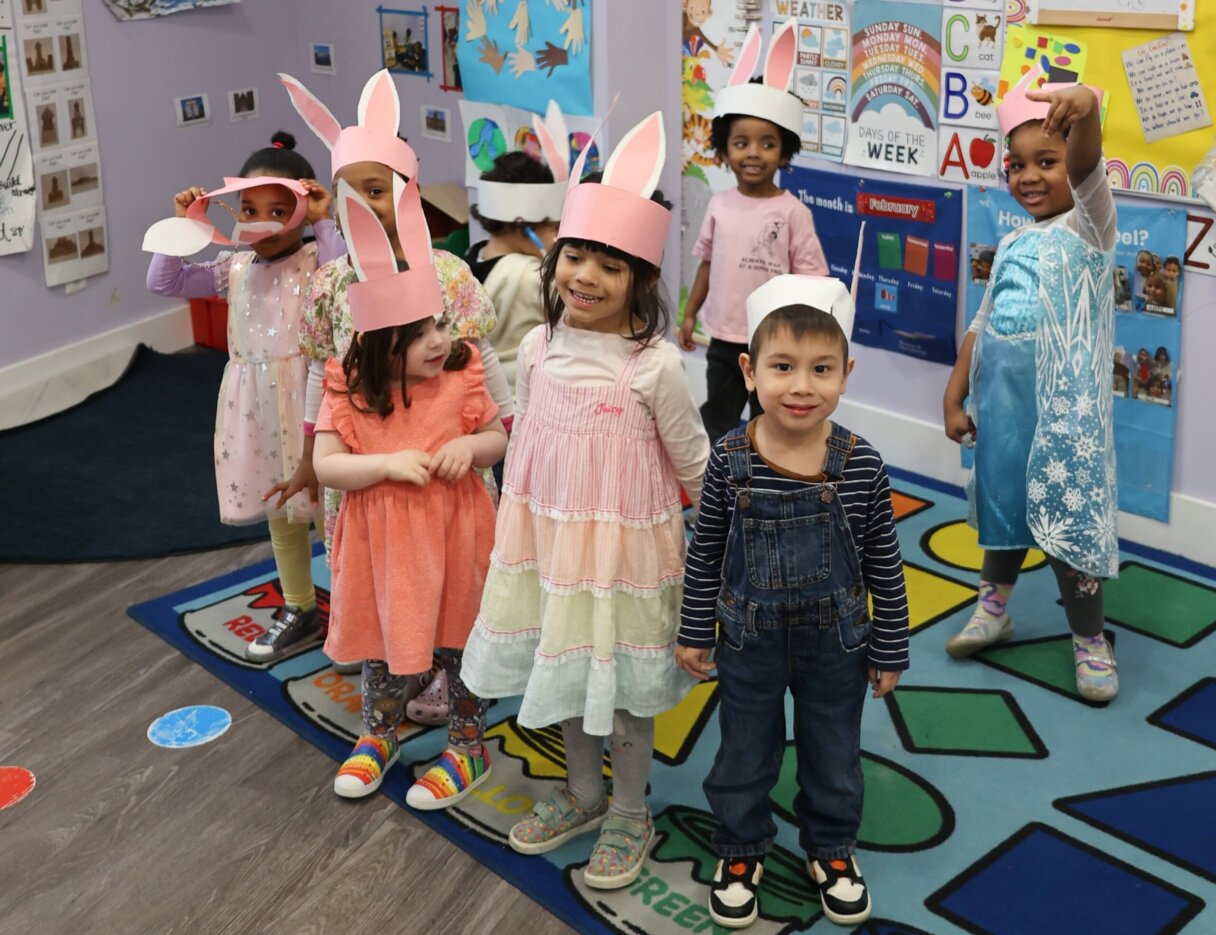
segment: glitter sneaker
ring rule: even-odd
[[[261,663],[276,661],[291,652],[319,642],[322,624],[317,607],[305,610],[293,605],[286,605],[278,611],[270,629],[246,645],[245,656],[248,660]]]
[[[960,659],[968,657],[979,651],[1009,638],[1013,632],[1013,622],[1007,612],[998,617],[993,617],[985,613],[976,612],[970,619],[964,628],[945,643],[946,653],[953,658]]]

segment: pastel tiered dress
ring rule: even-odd
[[[233,525],[252,524],[277,513],[261,499],[274,484],[291,478],[302,457],[304,400],[308,361],[298,348],[298,331],[303,315],[304,299],[317,266],[317,245],[309,244],[284,259],[267,262],[247,250],[219,258],[214,268],[216,292],[227,297],[229,310],[227,332],[230,359],[223,374],[217,405],[214,453],[221,522]],[[313,513],[307,492],[300,492],[289,500],[283,510],[291,522],[307,522]]]
[[[652,416],[630,388],[643,348],[633,351],[613,385],[567,383],[548,374],[544,365],[549,342],[542,325],[530,377],[526,417],[517,425],[506,465],[493,554],[478,618],[465,652],[462,679],[480,697],[523,696],[517,722],[528,729],[542,727],[570,717],[583,717],[585,733],[610,735],[616,708],[647,718],[674,707],[693,684],[675,665],[674,656],[686,548],[679,483]]]
[[[361,490],[346,491],[338,515],[332,551],[331,619],[324,651],[330,658],[386,660],[392,674],[409,675],[430,669],[434,648],[463,648],[477,613],[494,535],[494,507],[479,474],[471,470],[455,482],[432,478],[426,486],[386,480]],[[498,411],[485,389],[481,362],[476,350],[470,346],[471,359],[463,370],[446,372],[408,388],[410,405],[406,408],[398,390],[389,416],[362,412],[349,397],[341,363],[333,358],[326,365],[326,391],[316,431],[336,431],[353,454],[371,454],[416,449],[433,454],[446,442],[472,432],[494,419]]]

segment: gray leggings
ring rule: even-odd
[[[620,708],[614,712],[614,730],[610,737],[613,782],[613,803],[609,813],[644,822],[647,816],[646,791],[654,740],[654,719],[650,717],[637,717]],[[592,809],[602,802],[605,794],[603,775],[604,736],[585,734],[582,718],[571,718],[560,723],[566,754],[569,791],[576,804],[582,809]]]
[[[1094,638],[1103,632],[1104,620],[1102,579],[1088,575],[1049,555],[1047,561],[1055,575],[1069,626],[1074,635]],[[1016,582],[1027,552],[1025,548],[1004,550],[985,549],[980,579],[988,582],[1013,586]]]

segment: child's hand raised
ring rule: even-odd
[[[707,648],[701,648],[678,645],[676,649],[676,661],[679,668],[701,681],[708,681],[710,673],[716,670],[716,663],[709,659],[711,650]]]
[[[174,198],[175,215],[180,218],[185,217],[188,207],[195,201],[199,199],[205,199],[206,194],[206,190],[200,187],[195,186],[176,194]]]
[[[429,482],[430,476],[429,470],[433,459],[425,452],[414,449],[405,449],[386,455],[386,479],[394,481],[413,483],[423,487]]]
[[[1041,103],[1050,101],[1050,107],[1042,126],[1043,133],[1048,136],[1058,131],[1067,131],[1076,123],[1093,113],[1098,107],[1097,97],[1088,88],[1078,84],[1046,93],[1039,90],[1026,91],[1026,99]]]
[[[305,224],[314,225],[320,221],[329,219],[332,201],[331,193],[317,181],[312,179],[300,179],[299,181],[307,191],[308,197],[306,207]]]
[[[440,447],[431,460],[430,467],[430,474],[443,480],[454,481],[461,479],[470,469],[474,455],[473,445],[468,436],[462,436],[451,440]]]

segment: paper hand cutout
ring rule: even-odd
[[[546,6],[553,6],[557,11],[564,12],[569,10],[571,0],[546,0]]]
[[[515,29],[515,40],[518,47],[527,44],[530,32],[530,24],[527,6],[528,0],[520,0],[515,13],[508,27]]]
[[[488,36],[483,38],[480,48],[481,53],[479,60],[492,68],[496,74],[500,74],[507,57],[506,53],[501,52],[496,44]]]
[[[573,55],[581,54],[585,40],[583,20],[583,13],[581,9],[573,9],[564,23],[558,31],[565,36],[563,47]]]
[[[500,0],[483,0],[486,11],[491,16],[497,15]]]
[[[466,11],[467,30],[466,35],[466,41],[474,42],[486,35],[486,22],[484,13],[477,0],[468,0]]]
[[[550,42],[546,41],[545,48],[537,53],[537,62],[541,70],[548,69],[548,77],[552,77],[553,71],[560,66],[568,64],[568,54],[565,49],[559,48]]]
[[[508,56],[510,67],[515,78],[518,79],[524,74],[535,70],[536,64],[533,54],[529,51],[520,47],[516,52],[512,53]]]

